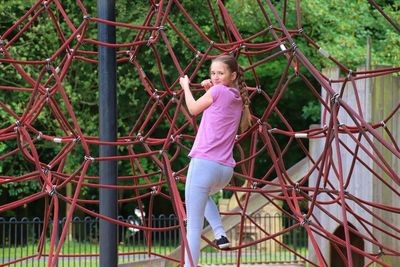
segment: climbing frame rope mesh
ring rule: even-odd
[[[238,264],[245,248],[271,240],[313,266],[328,266],[327,254],[321,250],[321,239],[330,243],[342,260],[352,265],[354,255],[361,255],[367,264],[377,263],[386,266],[383,256],[399,256],[399,226],[391,219],[399,215],[399,207],[382,199],[359,193],[354,187],[360,167],[366,180],[394,198],[399,196],[399,174],[398,117],[399,102],[384,111],[378,119],[368,119],[362,99],[363,90],[357,82],[399,73],[399,67],[354,71],[332,56],[309,37],[302,27],[300,3],[294,0],[296,8],[293,15],[285,6],[282,13],[270,0],[254,2],[263,26],[261,31],[243,34],[223,1],[205,1],[201,9],[209,9],[209,17],[202,22],[212,26],[206,30],[194,11],[178,0],[150,0],[139,22],[115,22],[104,20],[89,14],[83,0],[67,4],[57,0],[38,0],[10,25],[0,36],[0,67],[20,83],[0,79],[0,145],[3,149],[0,162],[18,161],[22,175],[10,176],[11,170],[2,169],[0,183],[7,188],[29,185],[38,190],[33,194],[14,201],[0,203],[0,214],[39,201],[45,203],[43,232],[61,233],[59,237],[53,235],[46,241],[45,233],[40,236],[37,254],[11,261],[4,266],[46,255],[50,266],[56,265],[74,213],[79,210],[85,214],[107,220],[125,227],[136,228],[147,233],[179,229],[182,237],[182,253],[186,246],[184,201],[179,193],[185,182],[188,164],[187,156],[198,128],[199,118],[190,116],[184,104],[183,92],[179,85],[179,77],[188,74],[195,97],[203,92],[199,81],[205,79],[210,60],[220,54],[231,54],[237,57],[245,72],[253,115],[253,124],[246,132],[237,134],[234,151],[237,164],[232,181],[225,189],[236,197],[236,209],[223,213],[224,217],[237,216],[237,229],[243,234],[245,224],[250,224],[264,234],[252,242],[242,238],[230,249],[238,251]],[[132,99],[119,101],[133,106],[120,106],[119,128],[128,129],[127,133],[120,132],[115,142],[103,142],[85,126],[97,122],[80,121],[82,106],[97,105],[92,99],[76,99],[83,81],[74,80],[76,72],[98,65],[97,46],[115,47],[120,74],[137,83],[118,84],[119,91],[127,91]],[[280,108],[294,83],[300,83],[322,106],[321,125],[300,130]],[[143,224],[135,225],[98,214],[99,199],[85,199],[84,190],[96,191],[100,188],[119,189],[118,206],[130,205],[140,210]],[[294,222],[289,228],[285,226],[273,232],[255,220],[255,195],[273,205]],[[279,235],[304,227],[315,258],[306,258],[282,242]],[[335,65],[346,76],[332,79],[315,68],[310,58],[304,55],[299,39]],[[160,201],[169,202],[180,222],[171,227],[154,227],[151,220],[155,203]],[[99,185],[98,162],[114,160],[120,165],[117,185]],[[260,82],[259,74],[267,64],[282,62],[281,80],[274,87]],[[96,28],[100,23],[115,26],[119,42],[113,44],[96,41]],[[305,157],[300,163],[303,173],[295,175],[286,163],[294,148]],[[64,229],[56,229],[57,225],[49,222],[59,219],[61,201],[70,205]],[[117,146],[119,153],[113,157],[98,156],[99,145]],[[325,226],[327,222],[343,228],[344,237],[337,236]],[[374,1],[370,1],[397,31],[399,27]],[[169,256],[156,254],[149,243],[143,254],[151,254],[177,261]],[[352,242],[352,236],[364,241],[365,250],[358,248]],[[287,25],[288,16],[296,16],[296,27]],[[186,37],[179,29],[184,26],[192,28]],[[319,152],[312,151],[310,143],[320,143]],[[57,40],[46,39],[48,32],[56,32]],[[343,96],[352,91],[354,101],[348,102]],[[56,48],[51,51],[43,48],[50,42]],[[36,32],[36,39],[30,42],[28,33]],[[49,242],[49,253],[43,250],[45,242]],[[91,88],[84,88],[96,92],[97,83]],[[281,200],[285,205],[277,205],[274,200]],[[72,195],[67,194],[67,187],[72,188]],[[94,97],[97,93],[80,95]],[[213,247],[212,242],[204,236],[205,240]],[[41,54],[44,58],[31,58]],[[134,104],[142,108],[135,111]]]

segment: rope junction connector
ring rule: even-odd
[[[156,88],[155,91],[152,95],[153,99],[154,97],[159,104],[160,101],[160,96],[158,95],[158,91]]]
[[[0,39],[0,54],[3,55],[4,53],[3,47],[5,43],[4,40]]]
[[[75,143],[79,143],[81,141],[81,137],[79,135],[78,137],[73,139],[74,144]]]
[[[294,55],[296,52],[298,47],[296,43],[294,42],[292,42],[291,45],[291,50],[292,48]]]
[[[46,94],[45,92],[46,97],[46,101],[48,101],[48,100],[51,96],[50,91],[49,93],[50,89],[50,88],[47,87],[46,90]]]
[[[158,187],[154,186],[152,187],[151,188],[151,194],[153,195],[158,194],[157,188]]]
[[[298,193],[302,192],[301,191],[299,183],[295,183],[294,187],[292,188]]]
[[[14,130],[16,133],[21,126],[22,126],[21,122],[17,120],[15,123],[16,127],[15,125]]]
[[[172,142],[173,143],[180,139],[181,137],[182,139],[182,134],[178,134],[180,135],[174,135],[176,136],[172,135],[171,134],[170,138]]]
[[[49,8],[48,1],[43,1],[42,6],[43,4],[43,7],[47,10]]]
[[[196,59],[200,57],[201,53],[199,50],[198,50],[195,55],[195,57]]]
[[[140,132],[138,132],[137,137],[137,139],[138,137],[140,142],[144,142],[144,136],[143,138]]]
[[[52,59],[48,58],[46,60],[46,67],[45,65],[46,71],[49,73],[47,74],[52,74],[51,64],[51,60]]]
[[[258,118],[257,122],[259,125],[263,125],[263,122],[259,119]]]
[[[347,78],[351,78],[349,77],[353,76],[353,72],[350,68],[347,76]]]
[[[331,98],[331,102],[334,104],[338,103],[339,101],[338,102],[339,97],[339,93],[335,93]]]
[[[172,103],[176,103],[177,101],[176,94],[177,96],[176,92],[173,92],[171,101]]]
[[[384,122],[386,121],[381,121],[381,124],[384,129],[388,128],[387,127],[386,123]]]
[[[295,133],[294,137],[297,138],[308,138],[308,134],[306,133]]]
[[[53,142],[58,143],[62,143],[62,138],[55,137],[54,139],[53,137]]]
[[[49,196],[54,196],[52,195],[57,194],[56,187],[56,185],[54,185],[51,187],[51,191],[49,192]]]
[[[303,214],[303,221],[299,224],[304,227],[305,224],[310,225],[311,225],[312,221],[311,223],[311,220],[306,217],[306,214]]]
[[[176,172],[172,172],[172,177],[173,177],[175,181],[179,182],[181,180],[179,176],[175,174],[177,173]]]
[[[304,29],[303,28],[299,28],[298,32],[301,34],[303,34],[304,33]]]
[[[84,158],[85,162],[87,160],[89,160],[93,162],[95,161],[94,157],[88,156],[85,155]]]
[[[42,167],[42,171],[45,175],[46,174],[49,172],[49,169],[47,168]]]
[[[43,133],[39,131],[38,136],[36,138],[37,140],[41,140],[41,139],[43,135]]]
[[[253,182],[252,185],[252,189],[257,189],[258,187],[258,183],[257,182]]]
[[[84,15],[83,18],[85,20],[90,20],[91,18],[91,16],[89,15]]]
[[[153,42],[154,37],[152,36],[150,36],[146,44],[147,47],[151,47],[150,46]]]
[[[128,51],[126,52],[129,57],[129,63],[131,63],[136,59],[136,55],[132,55],[134,54],[130,51]]]
[[[256,88],[256,92],[259,94],[261,94],[262,90],[261,85],[257,85]]]
[[[157,31],[164,31],[166,29],[165,25],[161,25],[157,27]]]
[[[361,124],[361,129],[367,132],[368,131],[369,131],[366,125],[367,124],[363,124],[362,126]]]

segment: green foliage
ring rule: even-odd
[[[366,43],[367,36],[372,38],[372,65],[398,65],[400,58],[400,36],[386,20],[366,1],[326,0],[301,0],[301,19],[304,32],[320,46],[338,60],[353,69],[365,63]],[[98,136],[98,65],[75,59],[69,68],[63,84],[83,134],[87,136]],[[55,12],[55,16],[65,37],[59,36],[47,13],[43,13],[33,25],[7,50],[15,59],[26,60],[43,60],[54,54],[67,37],[72,34],[72,30],[60,12]],[[134,65],[127,62],[118,65],[117,83],[118,91],[118,136],[127,136],[143,110],[149,96],[139,79]],[[309,124],[319,122],[319,105],[310,91],[298,78],[289,85],[278,106],[288,122],[295,130],[308,128]],[[268,23],[260,10],[256,0],[230,0],[224,1],[242,37],[247,37],[268,27]],[[164,43],[161,39],[155,46],[161,59],[161,71],[154,63],[154,54],[148,46],[141,47],[137,57],[145,73],[155,84],[156,88],[163,88],[161,72],[165,74],[167,84],[171,85],[176,74],[176,68]],[[204,0],[180,1],[204,34],[212,40],[219,41],[219,35],[215,28],[211,15]],[[262,87],[269,95],[273,95],[287,62],[286,58],[280,57],[255,68]],[[134,25],[141,25],[148,11],[149,1],[116,0],[117,20]],[[34,1],[20,0],[0,0],[0,34],[4,34],[30,7]],[[210,44],[200,36],[181,13],[177,6],[173,4],[170,13],[171,20],[197,51],[205,52]],[[166,23],[167,38],[182,66],[186,66],[196,52],[189,49],[178,34]],[[35,128],[47,135],[65,136],[70,134],[60,130],[60,125],[53,117],[48,106],[45,106],[42,113],[33,124]],[[0,90],[0,100],[20,116],[24,112],[31,94],[26,92]],[[15,199],[30,195],[39,190],[39,183],[0,184],[1,197]],[[1,160],[0,174],[18,176],[29,172],[34,167],[21,160],[22,155],[17,155]],[[11,66],[0,63],[0,85],[32,88],[35,84],[30,84]],[[302,36],[294,36],[297,46],[318,69],[333,65],[308,44]],[[42,162],[50,162],[62,148],[60,144],[38,141],[38,152]],[[75,1],[61,1],[67,15],[74,27],[78,27],[83,21],[82,13]],[[83,148],[80,143],[71,153],[64,167],[64,173],[71,173],[82,164],[84,154]],[[377,1],[394,21],[400,21],[400,0]],[[117,43],[128,43],[134,41],[137,31],[123,27],[117,27]],[[295,1],[288,1],[288,15],[285,22],[290,29],[298,28],[295,13]],[[16,119],[0,108],[0,130],[16,123]],[[260,116],[267,105],[264,99],[255,96],[252,102],[253,113]],[[57,93],[54,99],[69,122],[73,123],[70,115],[61,94]],[[119,175],[132,175],[132,170],[128,161],[118,162]],[[35,80],[42,66],[24,65],[23,70]],[[143,157],[140,162],[147,173],[158,169],[151,160]],[[89,15],[96,17],[96,0],[83,1]],[[0,146],[0,156],[16,148],[14,143],[1,141]],[[268,121],[272,126],[287,128],[277,114],[273,114]],[[86,38],[97,39],[97,23],[90,23]],[[199,82],[208,76],[208,67],[202,67],[194,78],[194,82]],[[97,198],[97,190],[84,187],[82,195],[90,199]],[[254,42],[265,42],[274,41],[270,32],[256,38]],[[288,153],[289,165],[297,161],[302,155],[296,151]],[[319,86],[303,66],[301,70],[318,90]],[[90,51],[97,51],[97,46],[86,43],[79,49]],[[157,135],[164,136],[169,127],[168,123],[164,123]],[[89,170],[88,175],[98,175],[98,165],[94,164]],[[187,158],[177,160],[175,168],[179,169],[187,163]],[[272,1],[277,5],[278,13],[282,15],[283,1]],[[7,38],[6,43],[21,30],[23,26],[19,26]],[[248,86],[256,85],[250,74],[246,74]],[[92,156],[98,156],[98,146],[91,146]],[[278,25],[272,14],[264,4],[274,26]],[[64,51],[53,64],[57,66],[65,55]],[[242,56],[240,64],[247,66],[251,63]],[[186,119],[182,115],[178,119],[178,125],[182,125]],[[122,155],[127,155],[127,149],[122,147],[118,152]],[[259,157],[260,163],[265,164],[271,159]],[[253,56],[253,62],[263,59],[264,56]],[[223,23],[218,14],[218,24],[222,29]],[[135,147],[135,151],[144,152],[143,147]],[[279,140],[283,146],[288,140],[283,138]],[[118,59],[126,57],[125,53],[119,53]],[[222,33],[223,38],[228,38],[226,33]],[[211,1],[212,6],[216,7],[215,1]],[[52,11],[56,10],[52,1]],[[74,39],[72,46],[78,43]],[[156,117],[152,117],[151,122],[155,121]],[[174,154],[174,147],[169,153]],[[145,39],[151,36],[148,32]],[[88,58],[97,59],[94,55]]]
[[[302,112],[303,110],[302,118],[305,119],[310,119],[314,122],[318,122],[320,118],[320,114],[321,110],[320,103],[314,102],[315,101],[311,101],[306,104],[308,105],[303,106]]]
[[[365,64],[366,46],[368,36],[372,39],[372,65],[398,65],[400,54],[399,49],[394,49],[400,45],[400,36],[384,17],[366,1],[357,0],[357,1],[336,0],[332,1],[316,0],[307,0],[301,2],[302,13],[303,17],[303,28],[306,34],[316,41],[317,44],[338,60],[354,69],[358,66]],[[389,16],[395,21],[400,21],[399,13],[400,1],[381,1],[381,5]],[[321,66],[332,66],[332,63],[319,57]]]

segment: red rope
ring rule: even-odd
[[[190,116],[183,102],[183,91],[178,87],[180,75],[188,74],[195,96],[202,94],[200,73],[207,71],[208,61],[223,53],[237,56],[246,73],[246,81],[256,86],[248,86],[249,98],[263,110],[253,110],[253,125],[245,132],[238,135],[235,141],[235,153],[237,162],[232,183],[224,189],[232,192],[239,210],[234,212],[224,212],[224,216],[240,216],[238,243],[230,249],[237,250],[238,267],[245,248],[270,240],[310,265],[327,266],[326,254],[319,248],[318,237],[330,242],[342,260],[352,267],[352,253],[357,253],[369,261],[366,265],[375,263],[388,266],[381,258],[387,255],[399,256],[400,252],[379,239],[376,231],[398,241],[400,229],[395,223],[386,220],[382,214],[398,214],[400,209],[394,205],[376,202],[349,192],[357,167],[361,166],[378,184],[396,196],[400,196],[400,179],[389,158],[398,159],[400,155],[395,124],[400,106],[400,102],[375,121],[367,121],[357,81],[400,73],[400,67],[354,71],[325,51],[302,30],[300,0],[295,1],[296,28],[289,29],[287,24],[290,10],[288,0],[283,2],[282,19],[270,0],[257,2],[265,27],[257,32],[243,33],[223,1],[207,1],[203,6],[209,10],[210,25],[217,31],[211,38],[181,0],[151,1],[140,23],[113,22],[90,16],[81,0],[75,2],[82,18],[75,21],[58,0],[36,1],[28,11],[0,36],[0,63],[18,73],[23,81],[19,84],[0,83],[0,90],[10,95],[19,95],[24,108],[15,110],[15,104],[5,98],[0,101],[0,111],[7,116],[0,128],[0,142],[11,144],[0,157],[0,161],[14,159],[20,155],[32,168],[19,176],[0,175],[0,185],[34,182],[41,190],[29,196],[0,206],[0,213],[20,207],[41,199],[45,199],[44,224],[38,246],[38,253],[6,263],[5,266],[26,261],[34,257],[48,256],[48,266],[56,266],[59,257],[83,257],[97,254],[59,255],[74,213],[78,209],[88,215],[104,219],[124,227],[134,227],[147,235],[147,250],[120,255],[144,254],[156,256],[175,261],[183,265],[185,249],[193,265],[186,238],[184,204],[178,189],[178,183],[185,183],[188,166],[187,156],[198,128],[198,118]],[[71,92],[65,85],[71,78],[70,68],[76,63],[98,64],[98,52],[91,47],[98,45],[116,48],[118,65],[127,64],[140,83],[139,89],[148,94],[139,114],[129,114],[131,125],[126,135],[121,133],[115,142],[101,142],[98,136],[88,135],[78,120],[79,116]],[[139,208],[144,225],[138,226],[112,219],[86,208],[85,205],[99,205],[99,199],[81,199],[82,188],[103,188],[126,190],[132,194],[117,199],[119,204],[129,203]],[[311,129],[300,129],[279,110],[296,82],[302,82],[324,109],[321,126]],[[48,51],[49,59],[22,58],[15,52],[26,33],[40,23],[39,18],[48,16],[60,45],[54,51]],[[260,194],[295,223],[291,226],[271,234],[249,214],[253,194]],[[181,256],[179,260],[152,251],[151,233],[179,229],[182,237]],[[320,53],[348,75],[342,78],[330,79],[316,69],[294,41],[301,37],[311,48]],[[89,167],[95,167],[96,162],[114,160],[129,164],[128,175],[118,175],[118,185],[99,185],[99,176],[89,175]],[[276,238],[300,227],[304,227],[317,259],[308,259]],[[179,224],[169,227],[155,227],[151,221],[157,197],[172,203]],[[99,23],[105,24],[130,32],[130,37],[116,44],[100,42],[91,38],[91,29]],[[258,74],[261,67],[278,59],[287,60],[276,88],[262,84]],[[294,179],[286,162],[294,146],[299,149],[310,166],[302,177]],[[343,228],[346,237],[342,240],[326,229],[314,214],[317,209]],[[53,223],[49,242],[46,237],[51,220],[58,221],[61,201],[71,206],[63,229],[58,229]],[[360,250],[351,243],[351,234],[382,249],[382,253],[376,254]],[[99,157],[93,148],[100,145],[116,146],[124,152],[114,157]],[[245,226],[249,223],[265,235],[251,242],[244,242]],[[307,146],[307,141],[325,140],[321,155],[315,158]],[[44,160],[42,145],[49,145],[55,150],[51,159]],[[350,84],[355,103],[348,103],[342,99]],[[398,27],[373,0],[371,4],[399,31]],[[351,120],[346,124],[339,124],[338,112],[345,112]],[[194,32],[185,36],[180,30],[183,20]],[[57,130],[50,129],[42,114],[54,120]],[[345,152],[352,157],[346,170],[341,156]],[[74,197],[61,194],[67,185],[72,185]],[[71,167],[68,160],[80,158],[76,153],[82,153],[80,163]],[[333,214],[326,206],[338,206],[341,214]],[[326,94],[325,98],[310,79],[310,74]],[[287,209],[274,204],[273,200],[286,201]],[[358,214],[350,203],[354,203],[368,215]],[[201,45],[190,39],[193,33],[202,41]],[[50,243],[48,254],[44,254],[45,241]],[[59,230],[62,235],[57,245],[55,233]],[[165,50],[172,65],[166,67]],[[184,60],[181,55],[186,51],[193,53]],[[361,228],[356,230],[351,224],[354,219]],[[303,215],[302,203],[308,203],[307,211]],[[341,87],[337,95],[332,86]],[[310,184],[312,175],[316,177],[315,184]],[[174,21],[178,12],[181,20]],[[203,236],[210,245],[215,246]]]

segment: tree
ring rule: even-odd
[[[306,34],[325,50],[341,62],[353,69],[365,63],[366,39],[372,37],[372,65],[397,65],[400,57],[400,36],[383,17],[366,1],[345,1],[301,0],[302,28]],[[74,60],[63,83],[70,102],[77,113],[78,124],[86,136],[98,136],[98,98],[97,65],[79,60]],[[126,136],[142,111],[149,96],[139,79],[137,72],[132,64],[126,62],[118,65],[118,114],[119,136]],[[8,50],[15,58],[22,60],[42,60],[52,55],[64,41],[53,26],[48,13],[44,12]],[[279,108],[291,125],[298,129],[306,129],[310,124],[319,121],[319,104],[301,80],[295,78],[280,102]],[[247,37],[269,26],[256,0],[230,0],[224,2],[242,36]],[[219,34],[214,24],[206,2],[201,0],[180,1],[182,5],[205,34],[212,40],[227,39],[227,33]],[[136,25],[141,25],[149,9],[149,1],[119,0],[117,4],[117,21]],[[262,86],[269,95],[273,94],[287,61],[283,56],[255,68]],[[0,34],[4,34],[30,7],[31,3],[23,0],[8,1],[0,0]],[[193,28],[182,14],[177,4],[173,4],[170,13],[171,20],[185,37],[200,51],[204,52],[210,45]],[[143,70],[158,89],[163,87],[159,69],[154,63],[154,56],[150,46],[142,45],[137,60],[143,65]],[[0,185],[1,198],[19,199],[40,190],[38,183],[21,183]],[[193,58],[194,54],[173,30],[168,21],[165,30],[174,52],[184,67]],[[0,100],[19,115],[23,113],[31,93],[0,90]],[[33,166],[25,163],[19,154],[0,161],[0,172],[5,175],[18,176],[32,170]],[[317,50],[308,44],[303,36],[297,35],[295,40],[298,47],[318,69],[332,66],[332,62],[323,57]],[[33,88],[30,84],[9,65],[0,63],[0,85]],[[39,129],[46,129],[45,134],[63,136],[69,134],[60,130],[59,122],[53,120],[49,108],[45,107],[33,126]],[[164,42],[160,40],[155,46],[161,59],[161,67],[169,85],[176,76],[176,69]],[[82,13],[75,0],[61,2],[70,21],[76,27],[83,21]],[[40,141],[38,146],[41,160],[46,163],[55,157],[61,146],[54,143]],[[64,168],[64,172],[73,172],[82,161],[83,151],[81,145],[72,151]],[[400,0],[378,2],[389,16],[399,22]],[[124,27],[117,27],[117,43],[131,43],[138,31]],[[287,15],[284,20],[288,28],[297,29],[295,1],[287,1]],[[73,32],[53,2],[50,7],[65,36],[70,36]],[[0,130],[15,123],[15,119],[0,107]],[[256,96],[252,103],[254,114],[259,115],[265,107],[265,102]],[[7,141],[0,141],[0,156],[15,148],[17,144]],[[90,0],[83,2],[90,16],[96,17],[96,0]],[[122,160],[119,164],[119,175],[130,175],[131,171],[129,162]],[[34,65],[23,65],[24,70],[36,80],[39,67]],[[96,24],[91,22],[85,39],[97,39]],[[82,192],[84,198],[92,199],[97,198],[97,189],[85,188]],[[289,165],[295,163],[302,155],[297,151],[291,151],[287,159]],[[140,161],[146,172],[158,169],[145,158]],[[270,117],[269,123],[278,127],[285,127],[279,117],[275,115]],[[200,69],[195,78],[196,83],[208,76],[206,67]],[[59,103],[63,114],[68,114],[60,95],[56,94],[53,98]],[[284,1],[272,1],[282,18]],[[88,51],[97,51],[97,45],[86,43],[80,49]],[[279,26],[265,3],[261,1],[274,26]],[[256,41],[273,41],[272,35],[268,33],[259,37]],[[301,70],[313,83],[317,89],[319,85],[303,67]],[[119,48],[118,59],[126,58],[125,48]],[[158,134],[162,137],[170,126],[165,123]],[[249,73],[246,77],[249,86],[257,85]],[[90,175],[99,175],[95,163],[88,173]],[[12,32],[6,41],[23,29],[23,24]],[[250,64],[243,55],[240,63],[245,66]],[[176,162],[178,168],[185,163],[185,159],[181,159]],[[222,18],[217,15],[218,26],[223,27]],[[215,1],[209,1],[215,10],[218,10]],[[121,147],[119,153],[126,154],[126,147]],[[98,153],[97,148],[92,147],[93,156]],[[262,58],[263,56],[253,56],[254,61]],[[185,119],[182,115],[178,123],[182,124]],[[279,141],[284,144],[288,141],[282,137]],[[95,60],[97,56],[87,55],[87,57]],[[149,32],[144,37],[149,38]]]

